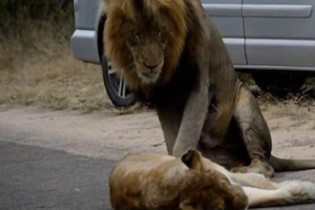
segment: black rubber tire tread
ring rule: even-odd
[[[264,91],[269,92],[274,95],[286,95],[290,93],[294,93],[298,92],[303,85],[306,79],[306,75],[302,73],[297,72],[279,71],[270,71],[264,70],[258,71],[259,70],[252,72],[252,76],[254,80],[258,87],[262,89]]]

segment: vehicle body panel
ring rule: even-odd
[[[242,14],[242,0],[202,0],[203,6],[207,12],[212,18],[212,20],[224,38],[224,41],[226,45],[232,60],[234,64],[246,64],[245,48],[244,31],[244,26]]]
[[[303,71],[315,71],[315,15],[313,11],[315,7],[315,0],[212,0],[202,0],[203,5],[222,35],[233,62],[236,68],[255,70],[256,69],[292,70]],[[101,0],[74,0],[75,14],[75,29],[71,41],[71,47],[75,58],[88,62],[100,63],[100,47],[98,43],[99,35],[99,26],[102,15],[103,6]]]
[[[245,41],[247,60],[249,65],[264,65],[281,66],[304,67],[315,67],[315,15],[313,11],[315,7],[315,0],[244,0],[243,10],[245,33]]]
[[[71,45],[73,56],[78,59],[88,62],[95,63],[100,63],[99,49],[98,42],[98,29],[101,18],[103,14],[103,6],[100,0],[74,0],[75,29],[71,39]]]

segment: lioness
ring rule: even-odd
[[[111,173],[109,178],[110,198],[112,206],[115,210],[225,210],[242,210],[251,207],[260,207],[284,205],[311,202],[315,202],[315,185],[309,182],[295,181],[288,181],[280,183],[271,182],[262,175],[251,173],[244,173],[244,174],[229,172],[221,166],[204,157],[197,150],[191,149],[179,158],[161,154],[152,153],[128,155],[120,161]]]
[[[315,160],[286,160],[274,157],[271,153],[272,146],[270,132],[256,100],[248,88],[238,79],[230,58],[220,35],[204,10],[199,0],[104,0],[105,10],[107,19],[105,24],[104,39],[106,54],[126,80],[128,86],[136,92],[140,98],[155,105],[163,131],[166,142],[168,153],[178,157],[182,155],[188,148],[198,148],[204,156],[236,172],[258,172],[270,177],[275,171],[294,170],[315,168]]]

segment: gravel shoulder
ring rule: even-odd
[[[132,153],[142,151],[150,151],[166,153],[166,148],[163,140],[163,136],[157,116],[154,111],[146,111],[139,113],[124,115],[106,112],[98,112],[84,115],[73,112],[45,111],[32,108],[10,109],[0,108],[0,134],[9,136],[12,141],[16,140],[20,144],[31,145],[63,151],[70,153],[92,157],[98,157],[116,160],[128,153]],[[288,110],[282,107],[272,106],[266,108],[262,107],[263,112],[271,131],[273,142],[273,154],[283,157],[295,157],[308,158],[315,157],[315,108],[305,108],[301,107],[296,110],[292,109]]]

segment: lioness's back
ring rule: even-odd
[[[166,155],[153,153],[144,153],[142,154],[138,154],[128,155],[118,162],[116,166],[111,173],[109,178],[110,196],[112,206],[116,209],[125,209],[126,206],[131,207],[134,209],[145,209],[143,206],[146,201],[144,201],[144,194],[150,194],[154,195],[154,193],[150,193],[150,188],[154,188],[158,183],[151,180],[160,176],[168,179],[165,175],[164,177],[165,171],[173,171],[172,168],[180,168],[185,166],[182,164],[178,165],[177,163],[178,161],[174,157]]]
[[[145,153],[141,154],[131,154],[126,156],[121,160],[118,163],[116,167],[113,171],[114,174],[116,170],[128,170],[128,172],[139,171],[144,171],[149,170],[167,161],[174,160],[175,158],[171,156],[155,153]]]

